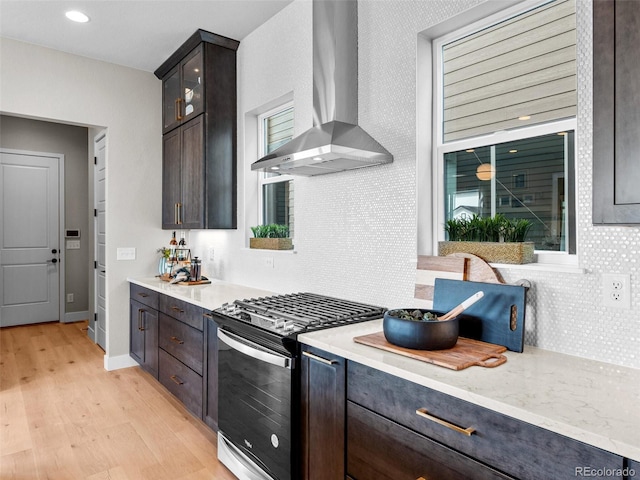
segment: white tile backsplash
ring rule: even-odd
[[[239,229],[235,231],[191,231],[192,248],[202,256],[211,245],[215,248],[215,261],[205,265],[215,277],[277,292],[310,291],[393,307],[406,306],[412,302],[417,239],[416,189],[431,187],[416,176],[416,34],[481,2],[477,1],[359,0],[359,124],[394,155],[393,164],[309,178],[295,178],[296,253],[250,251],[245,247],[255,213],[255,175],[249,168],[256,154],[245,147],[252,132],[245,128],[244,114],[292,91],[296,118],[296,134],[311,126],[312,105],[311,70],[311,10],[309,0],[297,0],[242,41],[238,54],[239,78]],[[578,246],[583,274],[508,269],[500,272],[508,283],[525,277],[534,284],[528,295],[525,343],[560,352],[640,368],[640,227],[595,227],[591,226],[592,132],[592,49],[591,1],[578,0],[578,125],[577,174]],[[631,274],[632,310],[604,309],[601,305],[601,274],[614,272]],[[265,268],[263,256],[274,256],[274,268]]]

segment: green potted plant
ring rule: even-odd
[[[475,215],[469,217],[465,216],[448,220],[445,225],[448,241],[439,242],[439,255],[444,256],[454,253],[469,253],[477,256],[488,262],[499,263],[518,264],[531,263],[534,258],[534,243],[525,241],[527,235],[532,225],[531,221],[524,219],[509,219],[500,213],[492,217],[482,217]]]
[[[268,224],[251,227],[254,237],[250,239],[250,248],[261,249],[284,250],[289,250],[293,249],[292,240],[289,236],[289,228],[287,225],[275,224]]]

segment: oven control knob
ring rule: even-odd
[[[293,330],[295,326],[295,323],[292,321],[286,321],[284,324],[284,330],[287,331]]]
[[[285,324],[285,321],[281,319],[275,319],[274,322],[274,326],[277,330],[278,329],[284,328]]]

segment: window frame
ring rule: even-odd
[[[264,192],[263,188],[265,185],[290,181],[294,180],[294,176],[286,174],[271,174],[272,176],[265,172],[259,171],[257,177],[257,184],[258,192],[257,196],[258,204],[258,224],[261,225],[264,223],[263,209],[264,203]],[[258,158],[263,158],[266,154],[266,141],[265,120],[270,117],[278,114],[286,110],[295,108],[292,100],[260,114],[257,116],[258,130]]]
[[[472,148],[476,148],[569,130],[574,130],[573,153],[573,185],[568,185],[573,192],[573,211],[575,228],[568,230],[572,234],[576,252],[536,250],[536,263],[574,266],[578,266],[578,230],[577,226],[579,213],[576,207],[578,170],[578,161],[577,157],[579,132],[577,126],[577,116],[554,121],[498,131],[494,133],[445,142],[443,138],[444,120],[444,93],[442,48],[445,44],[549,3],[554,0],[543,0],[538,2],[527,2],[503,10],[434,38],[431,41],[430,57],[424,61],[431,61],[432,79],[431,113],[432,117],[431,155],[432,167],[432,247],[434,252],[438,252],[438,242],[445,240],[445,198],[444,157],[446,153]],[[565,178],[569,178],[565,164]],[[566,225],[571,221],[567,214]],[[568,205],[567,211],[572,212]]]

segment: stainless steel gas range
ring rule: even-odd
[[[382,318],[385,308],[309,293],[296,293],[245,300],[239,300],[213,311],[213,317],[218,325],[218,458],[241,480],[291,480],[299,478],[300,439],[299,414],[300,383],[299,364],[300,347],[296,337],[301,333]]]

